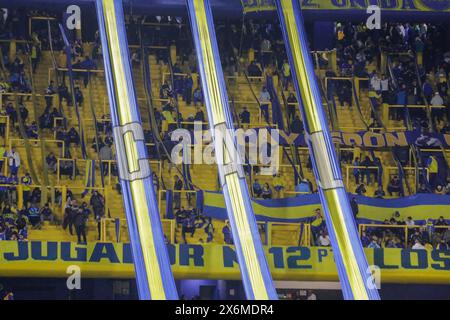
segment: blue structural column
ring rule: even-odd
[[[238,260],[247,299],[277,299],[277,298],[259,234],[242,166],[236,159],[237,150],[231,113],[229,107],[228,97],[223,75],[209,0],[187,0],[188,11],[197,55],[202,87],[205,99],[211,132],[214,140],[216,158],[218,165],[219,174],[231,227]],[[224,146],[221,142],[223,137],[233,144],[233,149],[228,142]]]
[[[104,62],[105,74],[110,106],[117,160],[125,210],[135,269],[138,291],[140,299],[178,299],[177,292],[165,243],[156,197],[153,186],[150,167],[144,137],[130,65],[128,45],[126,37],[123,8],[121,0],[96,0],[96,5]]]
[[[314,68],[308,47],[299,0],[275,0],[281,24],[296,91],[302,102],[299,106],[303,119],[312,162],[327,225],[343,293],[344,299],[379,299],[378,291],[371,281],[371,275],[368,265],[358,234],[347,194],[343,183],[340,165],[335,152],[324,111],[322,105],[322,101],[314,72]]]

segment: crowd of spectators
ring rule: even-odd
[[[194,236],[197,230],[203,230],[204,234],[202,235],[207,239],[201,238],[197,239],[199,243],[209,243],[213,241],[214,235],[214,226],[211,218],[203,215],[196,209],[189,207],[186,210],[182,205],[175,213],[175,219],[177,227],[181,227],[181,234],[182,240],[186,245],[188,242],[188,238],[187,240],[186,235],[190,235],[191,239]]]
[[[436,45],[442,38],[442,30],[433,25],[385,24],[381,30],[371,32],[360,25],[350,24],[338,24],[336,30],[337,40],[336,45],[339,68],[342,76],[370,77],[369,89],[377,94],[371,96],[376,105],[383,103],[414,104],[427,103],[435,106],[448,104],[448,78],[450,57],[446,56],[441,45]],[[204,102],[200,84],[193,81],[192,73],[197,72],[195,54],[189,39],[184,36],[189,33],[181,18],[167,17],[155,17],[160,26],[143,34],[153,44],[169,46],[174,43],[182,49],[177,60],[172,62],[173,79],[163,82],[160,89],[160,99],[165,100],[161,107],[155,107],[155,117],[163,141],[170,151],[170,133],[182,122],[205,121],[205,116],[201,108],[197,108],[195,114],[184,119],[177,109],[178,96],[188,105],[202,106]],[[228,76],[244,72],[251,77],[260,77],[275,69],[279,73],[283,87],[287,92],[292,81],[279,26],[271,23],[257,23],[247,20],[242,27],[233,24],[219,26],[217,31],[224,70]],[[65,142],[66,158],[70,158],[70,145],[80,146],[82,138],[74,127],[68,128],[62,113],[53,103],[53,96],[58,94],[59,102],[71,107],[75,101],[80,108],[84,104],[83,90],[76,86],[73,97],[64,81],[56,86],[52,80],[46,90],[46,107],[38,122],[28,121],[28,111],[24,100],[20,98],[17,112],[13,102],[6,100],[0,114],[8,115],[14,127],[19,120],[23,121],[28,138],[38,139],[40,130],[54,132],[55,138]],[[204,229],[207,243],[212,241],[214,230],[211,220],[192,208],[184,209],[181,204],[181,191],[186,187],[180,177],[176,176],[173,188],[177,224],[181,225],[183,242],[187,243],[186,234],[193,236],[197,229]],[[380,158],[350,159],[353,166],[363,166],[352,171],[357,186],[355,193],[362,195],[367,194],[366,186],[373,184],[377,186],[374,196],[381,199],[386,196],[381,180],[382,170]],[[18,56],[12,61],[4,60],[9,74],[9,79],[0,79],[0,90],[7,92],[32,92],[19,45]],[[74,226],[79,242],[86,242],[86,221],[90,213],[87,202],[79,205],[74,198],[69,197],[64,213],[63,226],[68,228],[72,235]],[[102,136],[94,137],[92,147],[98,154],[100,160],[109,161],[114,159],[111,122],[105,114],[96,125]],[[283,197],[286,187],[284,178],[278,174],[271,179],[271,183],[261,183],[255,178],[252,186],[254,197],[266,199]],[[85,55],[81,41],[75,41],[70,49],[74,58],[73,69],[96,69],[98,53],[101,49],[97,36],[92,56]],[[410,56],[397,56],[392,63],[393,78],[386,74],[368,73],[367,65],[379,58],[380,48],[391,53],[409,52]],[[42,50],[48,50],[48,40],[38,27],[31,37],[32,43],[21,50],[30,54],[32,72],[36,71]],[[13,191],[15,184],[31,185],[31,175],[26,175],[19,180],[20,157],[13,147],[7,154],[10,176],[5,178]],[[297,98],[290,91],[287,98],[287,116],[290,132],[303,134],[304,128],[296,108]],[[41,208],[32,200],[26,200],[25,212],[32,212],[30,222],[35,221],[37,225],[47,219],[55,223],[54,213],[48,214],[48,204]],[[327,246],[331,243],[319,209],[312,225],[315,244]],[[21,13],[10,13],[8,21],[0,20],[0,33],[6,37],[17,36],[22,33],[16,19]],[[267,124],[271,122],[269,107],[272,97],[264,85],[258,98],[262,118]],[[354,103],[350,84],[343,82],[335,86],[340,104],[350,106]],[[60,161],[60,174],[74,179],[78,173],[76,161]],[[96,192],[90,202],[100,229],[99,219],[104,215],[104,201],[100,206],[102,196]],[[128,17],[127,30],[130,42],[138,42],[138,25],[143,20]],[[398,176],[392,176],[386,190],[389,195],[404,195],[402,183]],[[431,191],[439,194],[450,193],[450,182],[445,186],[443,182],[435,181],[430,176]],[[254,50],[256,58],[244,67],[236,58],[240,53]],[[303,193],[314,193],[312,182],[303,178],[294,190]],[[50,152],[45,159],[51,173],[57,173],[57,156]],[[250,124],[252,115],[246,106],[238,116],[242,125]],[[74,74],[87,88],[91,74],[87,72],[79,72]],[[162,50],[157,55],[158,63],[169,64],[169,53]],[[412,114],[422,127],[430,126],[422,113]],[[226,243],[232,243],[231,230],[227,224],[222,231]],[[134,66],[140,65],[142,58],[136,50],[130,55]],[[415,55],[423,57],[418,70],[420,78],[416,78],[414,59]],[[433,112],[436,122],[445,121],[445,112]],[[54,38],[55,48],[64,49],[58,36]],[[32,191],[24,189],[24,199],[33,199]],[[108,171],[108,162],[101,165],[101,174],[106,175]],[[428,186],[424,183],[417,192],[427,192]],[[163,23],[178,27],[164,29]],[[7,58],[6,49],[2,46],[2,55]],[[400,119],[402,113],[396,113],[393,118]],[[156,177],[156,190],[160,189]],[[61,57],[58,61],[64,61],[64,52]],[[63,119],[59,125],[55,119]],[[421,87],[417,80],[424,82]],[[63,62],[59,67],[67,67]],[[144,17],[145,22],[151,18]]]
[[[89,202],[84,201],[79,205],[72,192],[68,189],[67,196],[66,205],[64,209],[64,214],[62,223],[62,227],[65,231],[67,228],[71,236],[72,235],[76,234],[78,243],[85,244],[87,243],[87,223],[90,218],[97,223],[98,238],[96,239],[101,240],[101,220],[105,215],[105,199],[98,191],[94,190],[91,195]]]
[[[373,226],[367,225],[362,229],[361,240],[363,246],[371,248],[399,248],[426,249],[449,250],[450,246],[450,229],[447,222],[442,215],[437,219],[427,219],[425,222],[417,223],[410,216],[404,219],[397,210],[390,219],[386,219],[382,224]]]

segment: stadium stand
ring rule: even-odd
[[[49,12],[8,12],[6,19],[0,20],[2,60],[0,81],[2,154],[0,198],[2,210],[0,228],[0,240],[60,240],[128,242],[126,222],[120,189],[99,38],[95,30],[91,30],[90,41],[82,41],[78,34],[70,35],[71,47],[64,46],[64,37],[57,25],[58,19]],[[449,215],[445,210],[427,217],[425,212],[415,219],[393,206],[378,216],[365,216],[359,199],[370,198],[381,200],[407,198],[420,193],[432,193],[446,199],[450,196],[449,150],[435,138],[449,132],[449,88],[450,56],[445,51],[442,27],[431,24],[386,23],[380,31],[367,30],[363,24],[341,23],[335,25],[335,48],[312,52],[330,127],[333,131],[347,190],[353,194],[352,208],[358,222],[363,245],[369,247],[418,247],[448,248],[450,244]],[[127,16],[127,29],[136,88],[165,235],[168,243],[233,243],[227,219],[217,219],[207,201],[211,193],[220,191],[216,166],[204,164],[175,165],[169,157],[176,144],[170,137],[176,128],[192,129],[196,120],[207,131],[208,124],[190,31],[183,21],[158,17]],[[277,24],[248,21],[243,25],[221,23],[217,24],[217,35],[235,126],[245,129],[279,128],[289,135],[302,135],[303,127],[280,30]],[[256,203],[287,203],[292,199],[315,195],[317,191],[308,149],[303,139],[303,143],[284,143],[280,152],[280,172],[274,175],[261,175],[261,165],[245,166],[247,181]],[[317,197],[315,207],[297,207],[302,216],[295,221],[284,220],[282,211],[278,222],[262,218],[257,224],[264,244],[331,246]],[[412,137],[414,143],[392,146],[372,147],[373,139],[401,133]],[[17,17],[33,20],[31,33],[18,26]]]

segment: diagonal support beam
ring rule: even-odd
[[[134,262],[139,298],[142,300],[155,299],[153,300],[178,299],[177,292],[166,247],[158,208],[156,195],[154,191],[141,120],[130,65],[128,45],[126,37],[122,0],[96,0],[96,7],[102,46],[106,78],[117,159],[127,222]]]
[[[187,4],[201,78],[201,82],[206,104],[211,132],[214,142],[219,174],[236,249],[238,260],[247,299],[277,299],[276,293],[265,256],[258,230],[242,165],[237,160],[241,158],[237,156],[236,140],[228,99],[215,33],[212,14],[209,0],[186,0]],[[223,138],[227,141],[232,141],[224,146],[221,142]]]
[[[346,191],[343,182],[339,162],[335,152],[324,111],[311,57],[309,52],[299,0],[275,0],[279,16],[297,95],[301,100],[299,107],[304,122],[308,145],[325,217],[327,228],[329,232],[340,281],[345,299],[379,299],[377,289],[372,285],[368,265],[358,234]]]

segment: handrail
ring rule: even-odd
[[[161,139],[160,133],[158,127],[154,110],[152,91],[151,80],[151,75],[149,65],[149,56],[146,51],[142,38],[142,31],[139,27],[139,41],[140,43],[139,48],[141,51],[141,69],[146,100],[147,111],[149,115],[150,126],[154,139],[156,143],[156,149],[158,158],[161,159],[161,154],[159,146],[161,146],[169,161],[171,161],[168,151],[165,146]],[[160,173],[159,179],[164,189],[165,187],[165,181]],[[165,48],[166,50],[169,48]]]
[[[295,179],[296,185],[300,179],[304,177],[303,167],[302,166],[300,157],[298,153],[298,150],[293,143],[290,144],[290,149],[292,156],[294,165],[299,165],[299,174],[295,174]],[[287,106],[292,104],[287,102],[281,82],[279,80],[279,84],[278,89],[280,90],[284,106],[287,114]],[[291,129],[288,117],[287,120],[286,132],[291,133]],[[295,104],[298,105],[298,103]]]
[[[363,115],[362,112],[361,106],[359,101],[359,97],[356,91],[355,81],[355,77],[352,77],[350,81],[351,81],[353,98],[354,98],[359,117],[366,127],[367,128],[369,128],[369,125]]]
[[[53,39],[51,30],[50,21],[48,21],[47,24],[49,40],[50,53],[51,53],[53,69],[54,67],[56,71],[55,74],[55,82],[57,86],[59,88],[60,80],[58,76],[58,69],[57,71],[58,65],[55,56],[53,46]],[[64,117],[66,116],[62,107],[61,98],[59,101],[58,107],[60,114]],[[50,81],[51,76],[49,72],[49,76],[48,83],[50,83],[51,79]],[[66,129],[66,125],[67,124],[63,123],[65,129]]]
[[[34,81],[32,66],[32,63],[29,46],[26,51],[26,54],[28,58],[28,67],[31,86],[32,94],[32,103],[35,122],[37,125],[38,137],[42,137],[42,131],[39,125],[39,119],[37,109],[38,109],[37,105],[36,96],[35,97],[36,91]],[[44,184],[48,185],[49,183],[48,169],[45,163],[46,152],[45,139],[40,139],[41,159],[43,166],[43,174]],[[47,189],[44,189],[42,192],[41,202],[44,203],[45,199],[47,199]],[[20,112],[19,115],[20,117]]]
[[[426,111],[428,119],[430,125],[429,127],[432,132],[436,126],[433,123],[433,118],[432,118],[430,105],[427,100],[425,96],[423,91],[422,82],[419,72],[419,67],[417,63],[417,58],[415,57],[414,61],[415,71],[417,79],[418,82],[417,82],[421,89],[419,90],[422,98],[426,106]]]
[[[38,177],[34,168],[33,165],[31,150],[29,141],[28,136],[25,129],[24,121],[20,115],[19,102],[18,96],[16,94],[15,99],[15,104],[14,102],[16,112],[18,116],[19,131],[24,140],[28,167],[29,170],[33,181],[36,181],[39,185],[40,183]],[[13,139],[10,139],[9,141],[10,145]]]
[[[127,222],[125,218],[107,218],[103,217],[101,220],[101,231],[100,233],[101,237],[100,241],[103,242],[113,242],[107,239],[107,223],[111,222],[115,223],[116,219],[119,219],[120,223],[123,223],[123,227],[127,225]],[[175,220],[173,219],[161,219],[161,223],[164,225],[169,223],[170,233],[170,238],[168,239],[169,243],[174,244],[175,242]],[[119,229],[119,236],[117,240],[116,238],[116,242],[121,243],[121,232]]]
[[[387,65],[390,76],[396,92],[398,89],[398,82],[393,72],[391,60],[388,54],[387,57]],[[404,120],[407,128],[411,131],[413,129],[409,111],[408,107],[404,106],[405,114],[405,116]],[[410,145],[410,146],[414,152],[413,153],[414,160],[416,168],[416,188],[417,190],[418,180],[418,174],[417,149],[416,149],[414,144]],[[409,185],[408,180],[405,175],[404,172],[401,171],[402,176],[405,177],[404,181],[409,193],[410,195],[411,193],[411,189]],[[401,163],[397,156],[396,156],[394,151],[395,160],[396,158],[397,162],[397,164],[401,169]],[[403,189],[403,185],[402,183],[402,187]]]
[[[75,89],[73,75],[73,71],[71,62],[72,56],[71,58],[70,44],[64,30],[63,26],[59,23],[59,27],[66,49],[65,48],[68,64],[68,69],[70,84],[71,92],[71,96],[75,109],[78,121],[78,127],[81,143],[81,149],[84,160],[87,156],[85,141],[85,136],[82,123],[80,117],[79,107],[75,97]]]
[[[53,139],[46,139],[46,142],[47,144],[53,142],[57,144],[62,144],[62,152],[64,155],[65,147],[65,141],[61,140]],[[25,139],[23,138],[12,138],[8,140],[10,150],[13,145],[13,142],[16,141],[20,143],[22,141],[23,141],[25,145]],[[41,139],[28,139],[27,138],[28,142],[32,142],[39,143]],[[15,147],[18,147],[16,144]]]
[[[399,105],[388,105],[389,108],[405,108],[405,107],[410,109],[417,108],[426,109],[424,108],[439,109],[443,109],[447,108],[446,106],[442,105],[443,106],[431,105],[427,107],[426,105],[403,105],[405,106]]]
[[[90,78],[90,74],[88,72],[88,80],[89,106],[94,121],[95,137],[96,141],[95,145],[96,149],[97,157],[100,163],[101,177],[101,183],[103,188],[105,184],[104,181],[104,175],[102,171],[103,170],[102,165],[102,161],[103,161],[100,156],[99,139],[99,135],[97,127],[97,120],[95,112],[95,109],[93,105],[92,86],[92,82]],[[109,211],[107,215],[110,215]]]
[[[179,73],[175,74],[173,70],[173,62],[171,58],[170,49],[169,47],[168,58],[168,65],[170,73],[171,79],[172,87],[174,91],[174,98],[173,100],[175,105],[174,105],[176,112],[176,117],[177,127],[180,128],[180,113],[177,94],[174,87],[175,81],[175,76],[181,75],[183,75]],[[184,182],[185,187],[190,188],[188,189],[196,188],[196,186],[192,183],[189,166],[188,164],[183,163],[182,166],[183,172],[182,170],[182,175]]]
[[[250,79],[255,78],[257,78],[263,80],[265,79],[264,76],[260,77],[249,77],[246,71],[242,68],[244,71],[243,70],[244,77],[246,80],[247,85],[248,85],[252,95],[258,106],[260,109],[261,104],[252,87]],[[295,176],[300,176],[297,170],[293,161],[290,157],[289,155],[283,147],[283,151],[286,156],[286,157],[293,167],[294,168]],[[235,60],[237,63],[239,67],[241,65],[239,57],[235,56]],[[272,125],[263,117],[268,126]],[[228,78],[232,78],[234,77],[238,78],[238,76],[232,76]]]
[[[313,55],[316,57],[316,68],[317,66],[316,74],[317,80],[321,94],[321,96],[325,99],[327,108],[331,122],[332,128],[334,130],[339,130],[339,123],[336,111],[335,103],[329,101],[327,92],[325,88],[326,87],[324,84],[324,79],[321,75],[319,63],[317,55]],[[325,79],[327,79],[326,76]]]
[[[74,163],[85,164],[90,160],[84,159],[75,159],[71,158],[57,157],[57,178],[58,184],[60,181],[60,177],[59,179],[60,173],[60,162],[63,161],[71,162]],[[108,182],[107,185],[111,185],[111,177],[113,176],[111,167],[115,164],[117,165],[117,160],[103,160],[102,163],[107,163],[108,165],[108,171],[107,178]],[[148,160],[148,161],[150,165],[154,165],[156,164],[158,168],[157,171],[157,175],[160,180],[162,179],[162,164],[160,161]],[[103,174],[101,170],[100,169],[100,174]],[[104,187],[104,185],[101,186]]]

